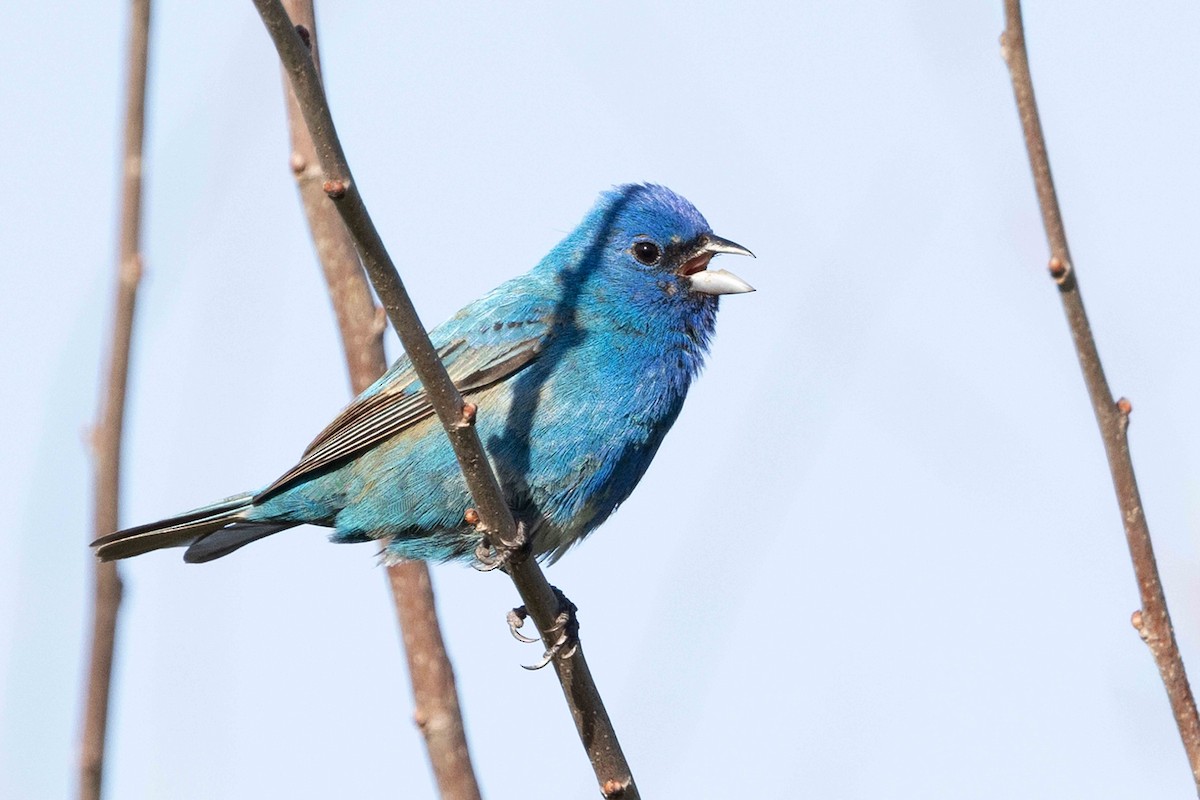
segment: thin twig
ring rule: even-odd
[[[118,529],[121,450],[131,340],[137,290],[141,273],[140,238],[141,226],[142,166],[150,13],[150,0],[131,0],[130,25],[122,169],[116,297],[106,381],[99,418],[93,433],[93,453],[95,468],[93,538]],[[80,747],[78,796],[83,800],[97,800],[101,797],[109,702],[118,613],[123,589],[116,562],[96,562],[92,637]]]
[[[423,735],[438,788],[443,800],[479,800],[480,793],[470,758],[453,671],[441,633],[428,566],[422,561],[410,561],[386,567],[407,658],[414,700],[414,718]],[[353,393],[358,394],[372,384],[387,368],[383,343],[384,319],[374,303],[369,285],[344,224],[323,189],[323,175],[294,93],[286,87],[291,145],[291,164],[338,323]],[[319,74],[320,61],[312,0],[284,0],[290,19],[305,32],[311,55]]]
[[[1148,646],[1163,679],[1198,790],[1200,794],[1200,719],[1174,634],[1131,461],[1127,435],[1131,404],[1124,398],[1114,402],[1083,305],[1074,264],[1071,260],[1035,99],[1025,41],[1019,0],[1005,0],[1006,28],[1001,37],[1002,52],[1010,72],[1050,250],[1049,270],[1058,287],[1086,384],[1102,436],[1141,597],[1141,608],[1133,614],[1132,623]]]
[[[313,62],[278,0],[253,0],[279,54],[317,148],[318,158],[325,176],[324,189],[333,200],[352,237],[367,272],[451,442],[467,482],[484,531],[491,541],[509,546],[517,544],[517,527],[481,444],[470,413],[464,413],[463,400],[439,360],[363,202],[335,132],[331,114]],[[603,793],[609,797],[637,798],[637,789],[580,647],[572,656],[553,659],[569,707]],[[558,600],[535,559],[514,560],[510,574],[547,647],[553,646],[552,634],[547,634],[558,612]]]

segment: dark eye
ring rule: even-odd
[[[639,241],[633,245],[632,251],[636,259],[644,265],[653,265],[658,262],[661,256],[660,248],[654,243],[649,241]]]

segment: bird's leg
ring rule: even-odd
[[[528,556],[531,550],[532,540],[528,533],[528,528],[523,520],[518,519],[515,540],[509,544],[485,534],[475,549],[475,568],[480,571],[491,571],[499,568],[506,572],[508,564]]]
[[[553,640],[537,664],[523,667],[530,670],[542,669],[556,657],[568,658],[576,652],[579,642],[579,623],[576,615],[577,607],[556,587],[550,586],[558,601],[558,613],[553,624],[546,630],[546,638]],[[507,616],[510,631],[515,638],[524,643],[537,642],[536,638],[528,637],[519,632],[528,616],[528,609],[523,605],[511,610]]]

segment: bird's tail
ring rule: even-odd
[[[153,523],[121,530],[95,540],[91,545],[101,560],[108,561],[127,558],[167,547],[188,546],[183,559],[190,563],[206,562],[226,555],[249,543],[294,526],[294,522],[250,521],[245,519],[253,504],[254,494],[239,495]]]

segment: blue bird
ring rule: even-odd
[[[746,248],[713,234],[703,216],[686,200],[661,185],[624,185],[603,194],[582,222],[534,268],[474,301],[429,334],[453,381],[477,408],[477,429],[515,517],[523,523],[534,554],[553,561],[607,519],[641,479],[678,413],[709,348],[720,295],[754,291],[729,271],[707,269],[716,253],[752,255]],[[471,498],[451,448],[407,357],[400,357],[390,370],[356,399],[309,445],[298,464],[269,486],[156,522],[115,532],[92,543],[99,558],[111,561],[166,547],[187,545],[184,561],[205,563],[264,537],[304,523],[333,527],[333,542],[383,541],[385,561],[462,559],[473,554],[482,536],[463,518]]]

